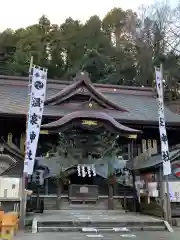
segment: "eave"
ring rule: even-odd
[[[72,122],[77,119],[83,120],[87,120],[96,121],[106,122],[112,126],[117,132],[121,132],[129,134],[136,134],[142,132],[139,130],[134,129],[123,125],[118,122],[110,116],[107,114],[103,112],[85,111],[77,111],[66,115],[58,120],[41,126],[41,130],[53,130],[57,131],[67,124]]]
[[[7,149],[8,153],[16,157],[21,160],[25,159],[24,158],[23,154],[19,151],[21,150],[18,150],[11,146],[6,142],[5,141],[2,137],[0,140],[0,146],[2,146],[6,151]]]
[[[5,170],[0,169],[3,171],[0,174],[1,175],[5,175],[3,174],[10,170],[18,165],[23,163],[24,158],[23,154],[21,154],[20,150],[17,149],[5,142],[3,138],[1,138],[0,141],[0,162],[5,163],[7,165]]]
[[[134,125],[138,127],[139,127],[139,125],[144,127],[147,128],[159,128],[159,124],[158,121],[142,120],[131,120],[122,118],[116,118],[116,121],[120,122],[124,124],[130,125]],[[19,119],[26,120],[27,116],[27,114],[17,113],[0,113],[1,118],[8,119]],[[180,122],[174,122],[166,121],[166,129],[176,129],[177,131],[177,128],[180,129]],[[46,119],[53,120],[51,121],[58,119],[62,117],[64,117],[64,113],[63,115],[58,114],[56,115],[46,114],[47,113],[43,114],[43,118]]]

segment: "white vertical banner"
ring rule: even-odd
[[[156,67],[155,69],[156,83],[157,94],[158,106],[159,125],[159,129],[161,145],[161,149],[163,164],[163,175],[167,176],[167,175],[171,174],[171,164],[169,154],[168,138],[167,137],[165,119],[164,108],[163,89],[163,82],[162,80],[163,78],[161,69]]]
[[[26,137],[26,150],[25,154],[24,173],[25,173],[29,175],[32,175],[33,171],[36,153],[38,142],[40,132],[40,128],[43,114],[45,97],[46,92],[47,74],[47,69],[37,68],[39,67],[33,67],[32,80],[29,111],[28,118]]]

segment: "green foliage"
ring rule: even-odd
[[[176,28],[172,26],[173,19],[171,15],[172,10],[166,5],[163,6],[153,6],[151,11],[142,11],[138,13],[129,10],[125,11],[120,8],[115,8],[108,12],[102,20],[96,15],[89,18],[85,24],[71,18],[67,18],[63,24],[59,25],[52,24],[46,16],[42,16],[39,20],[38,24],[35,24],[24,29],[19,29],[15,31],[8,29],[0,34],[0,74],[18,75],[23,76],[28,74],[29,60],[32,55],[34,58],[34,63],[41,66],[48,68],[48,77],[58,79],[71,79],[78,70],[86,70],[89,74],[93,82],[129,85],[147,85],[152,86],[154,75],[154,65],[163,62],[166,73],[167,72],[170,84],[174,86],[180,76],[179,73],[179,53],[177,52],[179,35],[177,37],[177,32],[171,34],[169,24],[174,32]]]

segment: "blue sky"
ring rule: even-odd
[[[52,23],[62,23],[66,18],[70,16],[74,18],[79,20],[84,21],[93,15],[97,14],[102,18],[108,11],[114,7],[120,7],[124,9],[130,8],[133,9],[137,9],[138,6],[144,4],[146,5],[154,2],[154,0],[89,0],[91,1],[85,0],[67,0],[63,1],[59,0],[29,0],[31,1],[25,0],[1,0],[0,9],[1,7],[0,22],[0,30],[5,30],[3,29],[10,28],[15,29],[33,24],[37,22],[40,16],[44,14],[50,19]],[[171,0],[172,2],[176,2],[178,0]]]

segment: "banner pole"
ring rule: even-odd
[[[22,231],[25,227],[25,223],[26,211],[26,191],[25,193],[26,187],[26,181],[27,175],[28,174],[24,173],[24,168],[23,171],[21,181],[21,190],[20,207],[19,225],[19,226]],[[32,75],[31,73],[33,65],[33,56],[31,56],[29,70],[29,74],[28,91],[28,108],[30,104],[31,83],[31,79]],[[29,108],[28,111],[26,118],[26,136],[27,134],[28,121],[29,115]],[[25,142],[25,156],[26,154],[26,150],[27,144],[25,140]]]
[[[164,218],[165,216],[165,221],[168,221],[171,226],[172,224],[172,219],[171,206],[170,197],[169,184],[169,180],[168,175],[165,175],[164,178],[165,178],[164,181],[165,179],[164,186],[165,184],[164,191],[165,189],[164,196],[164,208],[165,214]],[[163,98],[164,96],[164,92],[163,77],[163,66],[164,65],[160,64],[160,68],[162,79],[161,78],[162,83],[163,93]]]

